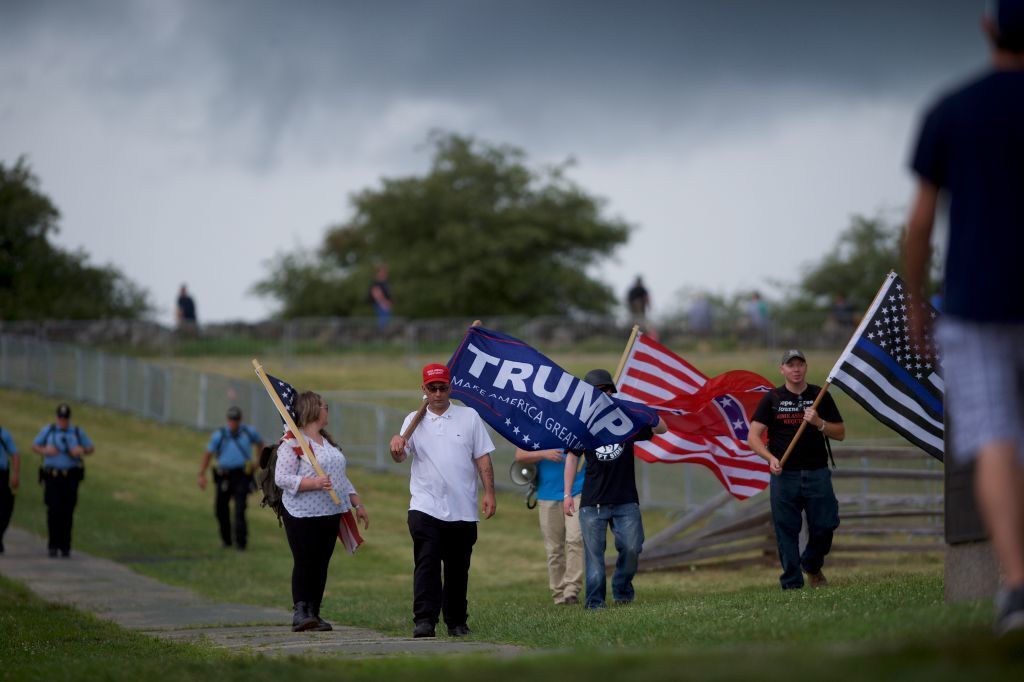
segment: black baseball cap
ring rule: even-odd
[[[57,406],[56,413],[57,418],[70,418],[71,414],[71,409],[69,405],[65,403],[62,403]]]
[[[238,406],[232,406],[228,408],[226,415],[227,419],[232,420],[242,420],[242,412]]]
[[[614,382],[609,372],[604,369],[592,369],[584,376],[584,381],[589,384],[600,388],[606,386],[610,386],[613,393],[617,392]]]
[[[783,353],[781,360],[781,364],[785,364],[794,358],[798,358],[806,362],[806,358],[801,350],[795,349],[789,349]]]

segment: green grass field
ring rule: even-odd
[[[831,589],[783,594],[777,587],[777,566],[731,571],[706,570],[638,575],[636,604],[595,613],[552,605],[547,594],[544,552],[534,512],[526,510],[518,494],[501,494],[496,518],[481,523],[470,583],[470,622],[478,638],[560,653],[497,661],[479,658],[410,661],[318,662],[309,666],[310,677],[378,678],[383,675],[406,678],[486,676],[495,679],[591,671],[634,679],[778,679],[826,674],[841,679],[896,675],[910,679],[954,679],[970,670],[989,678],[1018,679],[1024,663],[1020,651],[988,637],[990,605],[985,602],[948,605],[943,602],[941,559],[896,557],[884,563],[829,569]],[[291,560],[282,530],[269,510],[250,508],[251,544],[248,553],[221,550],[214,517],[212,492],[198,490],[194,477],[208,435],[181,428],[169,428],[85,405],[76,408],[75,419],[97,443],[97,453],[90,459],[75,522],[75,548],[129,564],[135,570],[165,582],[185,586],[214,599],[288,608]],[[77,679],[76,667],[110,673],[110,659],[118,660],[112,679],[203,677],[261,679],[286,675],[284,663],[265,664],[201,647],[160,644],[64,609],[40,605],[16,585],[0,581],[0,679]],[[332,563],[324,609],[327,619],[405,636],[411,629],[411,544],[405,524],[408,478],[356,469],[350,473],[372,516],[366,543],[353,558],[339,551]],[[13,523],[44,535],[45,510],[32,474],[37,462],[28,445],[52,411],[54,400],[20,392],[0,391],[4,426],[12,431],[24,457],[25,480],[18,496]],[[667,517],[653,512],[645,518],[649,536],[668,521]]]

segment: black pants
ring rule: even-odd
[[[293,603],[305,602],[319,608],[325,588],[330,560],[333,554],[340,526],[340,514],[312,517],[294,517],[285,510],[282,517],[289,545],[293,556],[292,593]]]
[[[74,510],[77,504],[78,490],[80,480],[73,469],[70,475],[64,475],[59,471],[56,476],[51,474],[44,477],[44,501],[47,507],[48,545],[49,550],[70,551],[73,516]]]
[[[14,496],[9,486],[9,470],[0,470],[0,552],[4,550],[3,541],[3,536],[9,524],[13,512],[14,502]]]
[[[427,621],[436,625],[439,614],[443,612],[445,624],[451,627],[466,624],[468,617],[467,588],[472,548],[477,538],[477,524],[473,522],[444,522],[420,511],[409,510],[408,515],[408,525],[413,541],[415,567],[413,586],[414,595],[413,606],[414,622]]]
[[[231,523],[229,502],[234,499],[235,513],[235,542],[240,549],[244,549],[247,544],[247,525],[245,515],[247,497],[250,491],[250,477],[243,469],[227,470],[222,473],[214,472],[214,480],[216,488],[215,513],[218,520],[220,533],[222,541],[225,546],[232,545]]]

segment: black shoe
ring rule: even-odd
[[[470,630],[466,624],[462,624],[451,627],[448,627],[448,632],[449,636],[456,637],[463,637],[467,636],[471,634]]]
[[[319,620],[312,613],[307,602],[295,602],[293,609],[293,623],[292,628],[293,632],[308,631],[319,626]]]
[[[71,555],[70,549],[63,549],[65,550],[61,550],[61,556],[64,558],[70,558],[70,553]]]
[[[311,629],[315,631],[332,631],[333,629],[332,625],[328,622],[322,619],[320,615],[320,604],[315,604],[311,610],[312,615],[317,619],[318,623],[316,627]]]
[[[50,548],[49,547],[48,552],[49,557],[54,558],[52,557],[57,557],[58,553],[58,552],[57,548]]]
[[[414,638],[431,638],[435,637],[435,625],[427,621],[420,621],[415,624],[413,635]]]

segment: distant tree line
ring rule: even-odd
[[[566,176],[572,162],[541,168],[528,167],[524,151],[449,133],[433,133],[430,139],[433,154],[429,170],[422,175],[382,179],[379,186],[362,190],[351,197],[353,217],[345,223],[329,227],[318,249],[279,254],[268,262],[267,277],[253,286],[253,292],[277,300],[282,318],[370,315],[369,287],[377,264],[388,264],[396,315],[412,318],[460,316],[607,314],[619,303],[613,289],[587,272],[626,242],[632,228],[625,220],[605,215],[605,201],[585,191]],[[52,244],[60,216],[23,157],[12,166],[0,165],[0,319],[138,319],[153,312],[148,293],[113,266],[93,266],[84,250],[68,252]],[[778,283],[783,295],[769,304],[773,316],[829,311],[840,297],[850,310],[864,311],[888,270],[898,268],[901,227],[882,218],[856,216],[822,259],[808,263],[797,282]],[[720,319],[743,318],[754,291],[721,294],[691,289],[685,298],[701,300]]]
[[[58,319],[79,320],[109,318],[138,319],[153,310],[147,292],[135,284],[114,266],[95,266],[88,263],[89,257],[83,250],[65,251],[51,243],[51,237],[58,232],[59,211],[39,187],[39,182],[23,157],[11,167],[0,162],[0,319],[11,320],[40,319]]]

